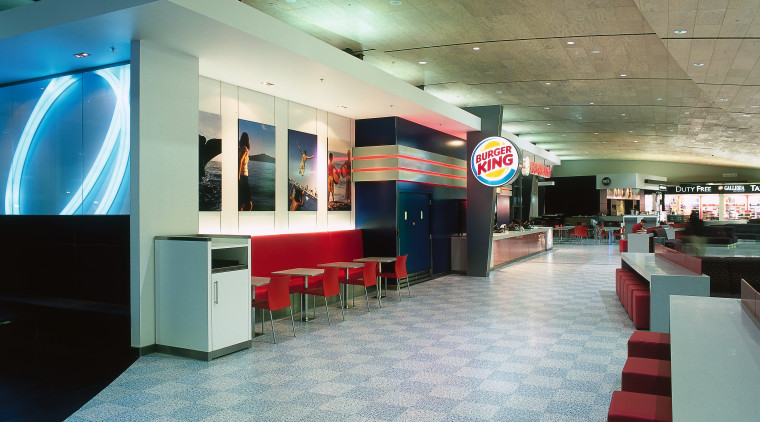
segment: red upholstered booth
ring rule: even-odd
[[[352,261],[357,258],[363,257],[362,233],[359,229],[338,231],[306,233],[294,233],[251,237],[251,276],[270,277],[272,272],[294,268],[316,268],[320,264],[342,261]],[[303,278],[294,276],[291,282],[291,293],[303,291]],[[256,298],[265,297],[268,286],[260,286],[255,289]],[[310,286],[321,286],[321,276],[308,278]],[[360,273],[362,269],[356,269],[352,273]]]

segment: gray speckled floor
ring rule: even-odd
[[[254,347],[207,363],[158,354],[143,357],[68,420],[73,421],[434,421],[605,421],[612,390],[619,389],[621,369],[626,359],[626,342],[634,328],[615,295],[614,270],[620,263],[616,245],[580,245],[558,245],[554,250],[494,271],[488,279],[453,275],[412,286],[412,298],[390,296],[380,311],[374,305],[370,314],[361,306],[348,311],[344,322],[338,316],[328,328],[323,308],[317,308],[320,317],[309,323],[297,322],[297,338],[289,337],[290,319],[276,322],[279,343],[273,346],[270,335],[254,338]]]

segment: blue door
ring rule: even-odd
[[[412,192],[399,192],[398,226],[399,232],[399,255],[408,254],[407,265],[407,272],[411,274],[421,272],[430,272],[431,266],[431,231],[430,222],[431,198],[429,194]]]

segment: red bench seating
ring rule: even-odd
[[[663,360],[633,357],[629,357],[624,366],[622,373],[622,390],[628,392],[632,392],[665,396],[671,396],[671,364],[669,360]]]
[[[673,420],[672,415],[672,401],[671,397],[622,391],[613,391],[608,414],[607,422],[670,422]]]
[[[643,331],[635,331],[628,340],[628,357],[636,357],[665,360],[670,360],[670,335],[666,333],[662,333]]]
[[[629,270],[625,269],[616,269],[616,291],[623,307],[631,318],[634,324],[637,329],[649,329],[650,321],[650,296],[649,285],[636,274]]]
[[[363,257],[362,232],[358,230],[351,230],[324,232],[282,234],[251,237],[251,276],[270,277],[272,272],[294,268],[316,268],[320,264],[331,262],[348,261]],[[303,282],[301,277],[293,277],[290,286],[291,293],[303,291]],[[268,285],[256,287],[255,292],[257,299],[266,296]],[[321,285],[322,276],[309,277],[310,288]],[[360,273],[361,269],[351,270],[351,274]]]

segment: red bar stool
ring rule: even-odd
[[[660,333],[644,331],[635,331],[628,340],[628,357],[635,357],[665,360],[670,360],[670,335],[666,333]]]
[[[666,360],[631,357],[627,359],[622,372],[622,390],[628,392],[633,392],[647,394],[653,394],[663,396],[671,396],[671,374],[670,361]]]
[[[631,318],[634,324],[634,327],[639,330],[650,329],[650,303],[651,297],[649,289],[636,289],[631,292]]]
[[[672,422],[672,401],[671,397],[637,393],[633,392],[619,391],[614,391],[612,397],[608,413],[608,422]]]

